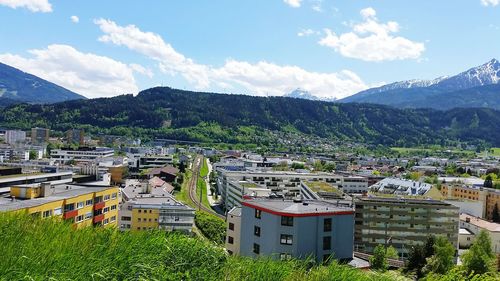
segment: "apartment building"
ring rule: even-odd
[[[114,156],[114,149],[110,148],[102,147],[81,147],[77,149],[68,148],[56,149],[51,150],[51,159],[59,163],[63,164],[69,161],[82,162],[93,162],[99,159],[110,157]]]
[[[6,130],[5,133],[5,142],[12,145],[25,142],[26,136],[26,132],[18,130]]]
[[[455,206],[441,201],[433,200],[423,200],[419,199],[363,197],[355,199],[355,250],[362,252],[372,253],[375,247],[380,244],[385,245],[391,245],[396,248],[402,257],[406,257],[413,244],[423,244],[429,235],[439,236],[440,235],[446,237],[457,249],[458,245],[459,219],[459,208]]]
[[[266,256],[276,259],[305,258],[312,256],[318,262],[322,262],[332,258],[344,261],[352,260],[353,254],[353,242],[354,212],[352,208],[340,207],[335,204],[317,200],[254,199],[242,201],[242,207],[232,209],[228,215],[228,234],[226,240],[228,250],[241,255],[253,257]]]
[[[72,223],[75,228],[90,226],[116,226],[118,217],[118,188],[110,186],[82,186],[69,184],[55,185],[48,183],[35,184],[19,185],[11,187],[10,196],[5,196],[0,198],[0,212],[25,212],[34,216],[38,216],[43,218],[56,217]]]
[[[17,185],[32,184],[37,183],[48,182],[54,185],[67,183],[71,183],[73,179],[73,172],[69,171],[63,171],[65,172],[47,173],[29,173],[21,174],[23,173],[5,175],[0,177],[0,188],[5,188]]]
[[[84,131],[79,129],[73,129],[66,131],[66,139],[67,143],[72,144],[84,145],[84,141],[85,135]]]
[[[34,144],[39,144],[48,143],[50,135],[50,129],[44,128],[40,128],[36,127],[38,128],[32,128],[31,131],[31,142]]]
[[[500,207],[500,190],[489,188],[480,187],[467,185],[463,184],[450,184],[442,185],[441,189],[441,193],[445,198],[450,199],[454,199],[468,201],[481,202],[483,207],[482,213],[482,217],[488,220],[492,220],[493,215],[493,211],[496,204],[499,209]]]
[[[500,253],[500,224],[488,221],[481,218],[477,217],[464,213],[460,214],[460,228],[465,229],[469,232],[474,236],[478,235],[480,231],[485,230],[489,235],[491,239],[492,245],[491,243],[492,249],[498,256]],[[468,240],[473,240],[472,238]]]
[[[191,232],[194,222],[195,210],[175,200],[168,189],[162,186],[158,186],[147,184],[139,184],[129,185],[122,190],[122,202],[119,213],[119,225],[121,230],[143,230],[160,229],[168,231],[176,231]]]
[[[234,206],[240,207],[243,196],[255,193],[283,193],[291,197],[301,194],[301,182],[305,181],[310,182],[326,182],[347,193],[353,192],[358,193],[366,192],[368,188],[368,183],[367,179],[360,177],[344,177],[340,175],[335,175],[327,173],[308,173],[286,172],[241,171],[232,171],[218,168],[217,173],[218,177],[217,181],[217,185],[226,209],[229,210]]]

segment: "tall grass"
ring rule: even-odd
[[[365,272],[334,263],[328,267],[318,266],[311,267],[310,263],[295,260],[282,262],[264,258],[255,260],[241,257],[227,257],[223,249],[211,243],[179,234],[169,234],[160,231],[130,232],[120,232],[114,229],[90,228],[76,230],[67,224],[56,220],[31,218],[27,216],[14,215],[2,213],[0,217],[0,280],[369,280],[394,281],[403,277],[395,275]]]

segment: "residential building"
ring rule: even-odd
[[[374,249],[377,245],[390,245],[396,248],[401,257],[406,257],[409,251],[413,245],[423,244],[430,235],[436,236],[440,235],[446,237],[457,249],[458,243],[459,208],[455,206],[441,201],[425,199],[392,198],[370,197],[363,197],[355,199],[355,250],[361,252],[372,253]]]
[[[370,192],[377,193],[385,194],[402,195],[424,195],[432,189],[432,184],[404,179],[394,178],[389,177],[384,179],[369,187]]]
[[[460,228],[465,229],[469,232],[475,237],[482,230],[487,231],[491,239],[491,245],[492,249],[496,254],[500,254],[500,224],[488,221],[481,218],[477,217],[464,213],[460,214]],[[470,242],[469,246],[473,242],[473,238],[468,240]]]
[[[159,179],[153,179],[153,182],[141,183],[132,183],[122,190],[122,202],[119,213],[119,225],[121,230],[143,230],[160,229],[168,231],[176,231],[191,232],[194,222],[195,210],[175,200],[170,193],[172,190],[165,185],[155,185]]]
[[[72,223],[74,227],[78,228],[86,226],[116,226],[118,214],[118,188],[110,186],[82,186],[69,184],[55,185],[48,183],[37,184],[17,185],[11,187],[10,197],[5,196],[0,198],[0,212],[20,212],[24,211],[34,216],[39,216],[43,218],[52,217],[56,217]]]
[[[227,223],[226,240],[225,245],[226,249],[230,255],[240,255],[240,249],[241,227],[241,207],[233,207],[227,214]]]
[[[39,144],[48,143],[50,136],[50,129],[42,128],[37,128],[39,127],[35,128],[32,128],[31,131],[31,142],[34,144]]]
[[[240,222],[234,224],[242,226],[239,239],[228,234],[227,244],[230,244],[229,237],[233,237],[233,247],[239,248],[240,255],[253,257],[266,256],[276,259],[305,258],[312,256],[318,262],[323,262],[330,258],[346,261],[352,260],[353,254],[353,242],[354,212],[352,208],[340,207],[335,204],[317,200],[252,199],[242,202]],[[232,210],[233,217],[228,222],[238,220],[236,208]],[[237,235],[237,231],[229,231],[230,234]],[[239,240],[239,246],[235,243]]]
[[[51,152],[51,159],[63,164],[69,161],[82,162],[94,162],[99,159],[103,158],[112,157],[114,154],[114,149],[110,148],[102,147],[80,147],[77,149],[68,148],[54,149]]]
[[[21,185],[48,182],[54,185],[68,183],[72,183],[73,173],[74,172],[66,171],[65,172],[47,173],[37,173],[13,174],[2,176],[0,178],[0,188],[4,188],[9,187],[16,185]]]
[[[6,130],[5,133],[5,142],[12,145],[20,143],[24,143],[26,138],[26,132],[19,130]]]
[[[81,146],[85,145],[84,144],[85,134],[83,130],[79,129],[71,129],[66,132],[66,140],[68,144],[77,144]]]
[[[452,184],[443,184],[441,187],[441,193],[445,198],[450,199],[455,199],[469,201],[474,201],[481,202],[483,207],[482,213],[481,217],[491,221],[493,217],[493,211],[496,204],[499,209],[500,207],[500,190],[462,184],[450,183]]]

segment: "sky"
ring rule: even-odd
[[[299,88],[323,98],[343,98],[368,88],[392,82],[410,79],[432,79],[440,76],[456,74],[495,58],[500,59],[500,0],[383,0],[212,0],[154,1],[106,0],[0,0],[0,61],[55,83],[90,98],[132,94],[154,86],[167,86],[180,89],[264,96],[283,95]]]

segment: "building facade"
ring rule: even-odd
[[[18,130],[6,130],[5,135],[5,142],[12,145],[25,142],[26,136],[26,132]]]
[[[34,144],[39,144],[48,143],[50,135],[50,129],[44,128],[40,128],[36,127],[38,128],[32,128],[31,131],[31,142]]]
[[[458,248],[459,216],[459,208],[455,206],[441,201],[433,200],[408,199],[400,198],[370,198],[366,197],[355,200],[355,250],[361,252],[372,253],[375,247],[380,244],[394,247],[402,257],[406,257],[412,246],[424,243],[428,236],[444,236],[452,243],[455,248]]]
[[[297,200],[255,199],[253,200],[246,200],[242,203],[241,214],[241,231],[239,239],[239,249],[240,255],[253,257],[266,256],[277,259],[304,258],[312,256],[319,262],[327,261],[332,258],[344,261],[351,260],[353,256],[353,242],[354,212],[351,208],[339,207],[334,204],[323,201],[313,200]],[[236,215],[233,219],[237,219]]]
[[[59,163],[67,163],[68,161],[83,162],[93,162],[98,159],[110,157],[114,156],[114,149],[110,148],[100,147],[95,148],[95,147],[89,148],[91,147],[82,148],[77,149],[72,149],[68,148],[64,149],[53,149],[51,152],[51,159]]]

